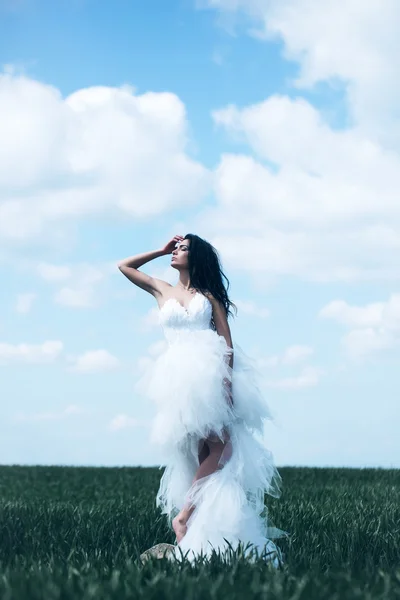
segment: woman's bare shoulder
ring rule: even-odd
[[[156,297],[157,300],[162,302],[162,301],[167,299],[173,295],[173,291],[171,291],[175,288],[171,284],[166,281],[162,280],[157,280],[159,281],[158,288],[158,293]]]
[[[214,308],[218,309],[218,308],[222,309],[223,305],[222,304],[211,292],[207,291],[208,292],[204,292],[204,294],[208,299],[211,303]]]
[[[216,300],[212,293],[208,291],[204,291],[206,292],[202,292],[205,297],[212,303],[216,302]]]

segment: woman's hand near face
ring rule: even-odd
[[[176,247],[177,243],[179,243],[183,241],[183,236],[179,235],[175,235],[165,246],[161,248],[161,252],[166,255],[171,254]]]

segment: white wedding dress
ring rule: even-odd
[[[195,293],[187,309],[175,299],[168,299],[158,313],[166,340],[165,346],[151,359],[136,386],[138,392],[155,402],[157,411],[152,427],[150,441],[161,446],[166,466],[155,501],[171,521],[189,500],[196,507],[187,523],[187,532],[175,549],[176,556],[186,555],[190,561],[200,554],[210,556],[213,549],[229,557],[229,543],[235,550],[240,543],[246,548],[246,556],[255,556],[254,547],[268,561],[278,567],[282,559],[279,549],[270,539],[288,534],[272,526],[267,516],[264,493],[279,497],[281,478],[274,464],[271,452],[265,447],[263,439],[263,425],[271,416],[258,384],[258,373],[251,359],[234,343],[233,370],[228,363],[230,350],[224,338],[211,328],[212,304],[203,294]],[[229,432],[229,438],[219,462],[222,468],[191,485],[200,461],[198,457],[201,441],[211,435],[222,437]],[[223,383],[225,377],[232,381],[233,407],[228,401]]]

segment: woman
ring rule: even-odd
[[[231,545],[235,550],[241,542],[247,556],[261,555],[278,567],[281,559],[279,550],[269,538],[282,536],[286,533],[267,524],[264,493],[279,497],[281,480],[270,453],[263,443],[263,424],[271,415],[258,387],[257,373],[251,361],[236,343],[234,351],[228,319],[233,305],[228,296],[229,281],[222,271],[217,250],[209,243],[195,234],[175,235],[162,249],[127,258],[118,264],[119,269],[129,280],[155,297],[159,307],[159,321],[163,328],[167,345],[150,363],[137,385],[137,390],[156,404],[158,410],[152,427],[151,440],[161,445],[166,464],[155,502],[168,517],[176,535],[177,546],[191,561],[199,554],[210,556],[213,549],[222,553]],[[146,274],[138,269],[154,258],[172,253],[171,266],[179,272],[179,281],[175,286]]]

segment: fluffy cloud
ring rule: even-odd
[[[363,360],[381,351],[394,349],[400,347],[400,294],[392,294],[386,302],[377,302],[368,304],[364,306],[351,306],[344,301],[340,300],[333,301],[321,309],[319,314],[321,318],[331,319],[345,326],[349,329],[342,340],[343,347],[349,357],[358,360]]]
[[[74,358],[70,357],[69,360],[71,364],[70,370],[82,373],[88,373],[109,371],[117,369],[120,365],[120,361],[105,349],[100,349],[96,350],[88,351]]]
[[[123,429],[128,429],[138,427],[147,426],[148,422],[143,419],[139,419],[123,414],[119,414],[112,418],[109,424],[109,430],[113,432],[119,431]]]
[[[297,364],[301,362],[313,354],[313,348],[305,345],[293,345],[286,349],[282,358],[282,364],[289,365]]]
[[[62,265],[55,265],[47,263],[39,263],[36,268],[38,273],[44,280],[52,282],[57,282],[64,281],[72,277],[72,269],[70,266]]]
[[[316,386],[319,382],[320,377],[322,370],[315,367],[307,366],[309,367],[304,367],[300,374],[295,376],[274,380],[268,380],[266,383],[267,387],[283,390],[297,390]]]
[[[79,263],[71,265],[56,265],[48,263],[41,263],[35,266],[35,270],[40,277],[51,284],[55,284],[59,287],[54,293],[53,299],[57,304],[73,308],[85,308],[98,306],[102,297],[100,286],[106,280],[107,276],[116,272],[115,264],[107,264],[94,265],[83,263]]]
[[[398,105],[400,98],[400,86],[398,82],[396,58],[400,50],[400,39],[398,35],[400,20],[400,4],[394,0],[348,0],[345,7],[334,0],[315,1],[311,0],[202,0],[201,5],[227,13],[247,15],[251,21],[249,33],[262,39],[279,39],[283,41],[285,57],[299,63],[300,71],[295,85],[308,88],[321,81],[342,81],[347,98],[349,110],[355,123],[368,131],[372,137],[397,144],[400,131],[398,125],[394,120],[398,113]]]
[[[400,6],[391,0],[365,3],[358,0],[351,0],[345,7],[331,0],[320,3],[307,0],[209,0],[201,4],[228,14],[247,15],[251,20],[250,33],[269,40],[279,37],[282,41],[284,56],[299,63],[298,91],[303,86],[312,86],[319,82],[341,81],[348,108],[347,127],[339,129],[332,126],[321,111],[301,97],[272,96],[256,104],[246,107],[226,106],[213,112],[214,121],[226,130],[232,140],[248,144],[249,154],[224,154],[215,173],[214,186],[218,206],[203,216],[202,223],[215,245],[220,248],[230,265],[266,275],[289,275],[312,281],[399,281],[400,269],[394,258],[400,247],[400,207],[397,196],[400,183],[399,129],[397,116],[400,87],[397,76],[396,49],[400,50],[400,39],[396,33],[400,20]],[[243,250],[251,247],[251,261]]]
[[[247,301],[235,300],[234,304],[235,303],[238,309],[238,313],[239,315],[239,310],[246,314],[259,318],[264,319],[268,318],[270,316],[270,312],[268,308],[264,307],[257,306],[253,301]]]
[[[60,341],[47,341],[40,344],[32,344],[22,343],[18,344],[0,343],[0,365],[5,365],[15,363],[38,364],[45,364],[53,362],[59,357],[63,350],[63,343]]]
[[[323,373],[321,368],[310,365],[303,365],[299,373],[295,375],[283,376],[272,379],[264,374],[263,383],[266,387],[281,390],[298,390],[318,385],[320,378]],[[259,357],[256,361],[257,368],[260,373],[265,373],[265,370],[273,368],[282,369],[299,365],[305,362],[315,352],[312,347],[305,345],[293,345],[288,347],[280,354],[275,355],[263,358]]]
[[[231,106],[214,113],[215,121],[235,136],[239,134],[247,143],[257,158],[241,155],[224,155],[215,174],[215,192],[219,205],[205,216],[214,243],[222,248],[228,261],[240,268],[295,276],[314,281],[394,280],[400,279],[400,269],[392,257],[400,249],[400,209],[396,191],[400,185],[400,157],[378,145],[355,130],[334,131],[323,120],[317,110],[304,100],[294,100],[284,97],[272,97],[262,103],[241,109]],[[252,249],[251,259],[241,250],[246,247]]]
[[[145,332],[149,330],[154,328],[159,327],[159,308],[156,306],[147,311],[145,315],[142,318],[139,323],[139,331]]]
[[[11,72],[0,74],[0,134],[2,141],[0,152],[0,241],[25,241],[42,236],[48,238],[59,235],[69,220],[91,215],[123,213],[136,218],[150,217],[189,202],[196,203],[208,187],[208,174],[205,168],[186,155],[187,127],[185,108],[177,96],[171,93],[146,93],[139,96],[128,85],[119,88],[97,87],[81,89],[66,98],[54,87]]]
[[[36,293],[23,293],[17,295],[15,310],[21,314],[26,314],[30,312],[32,304],[36,297]]]
[[[20,422],[22,421],[27,422],[54,421],[58,421],[67,419],[71,417],[71,416],[84,414],[88,411],[77,405],[73,404],[68,406],[63,410],[59,411],[43,412],[28,414],[22,411],[19,412],[14,415],[13,420]]]
[[[294,345],[287,347],[281,355],[275,355],[264,358],[259,358],[257,362],[260,369],[271,367],[290,365],[296,365],[304,361],[314,353],[314,349],[312,347],[305,345]]]

